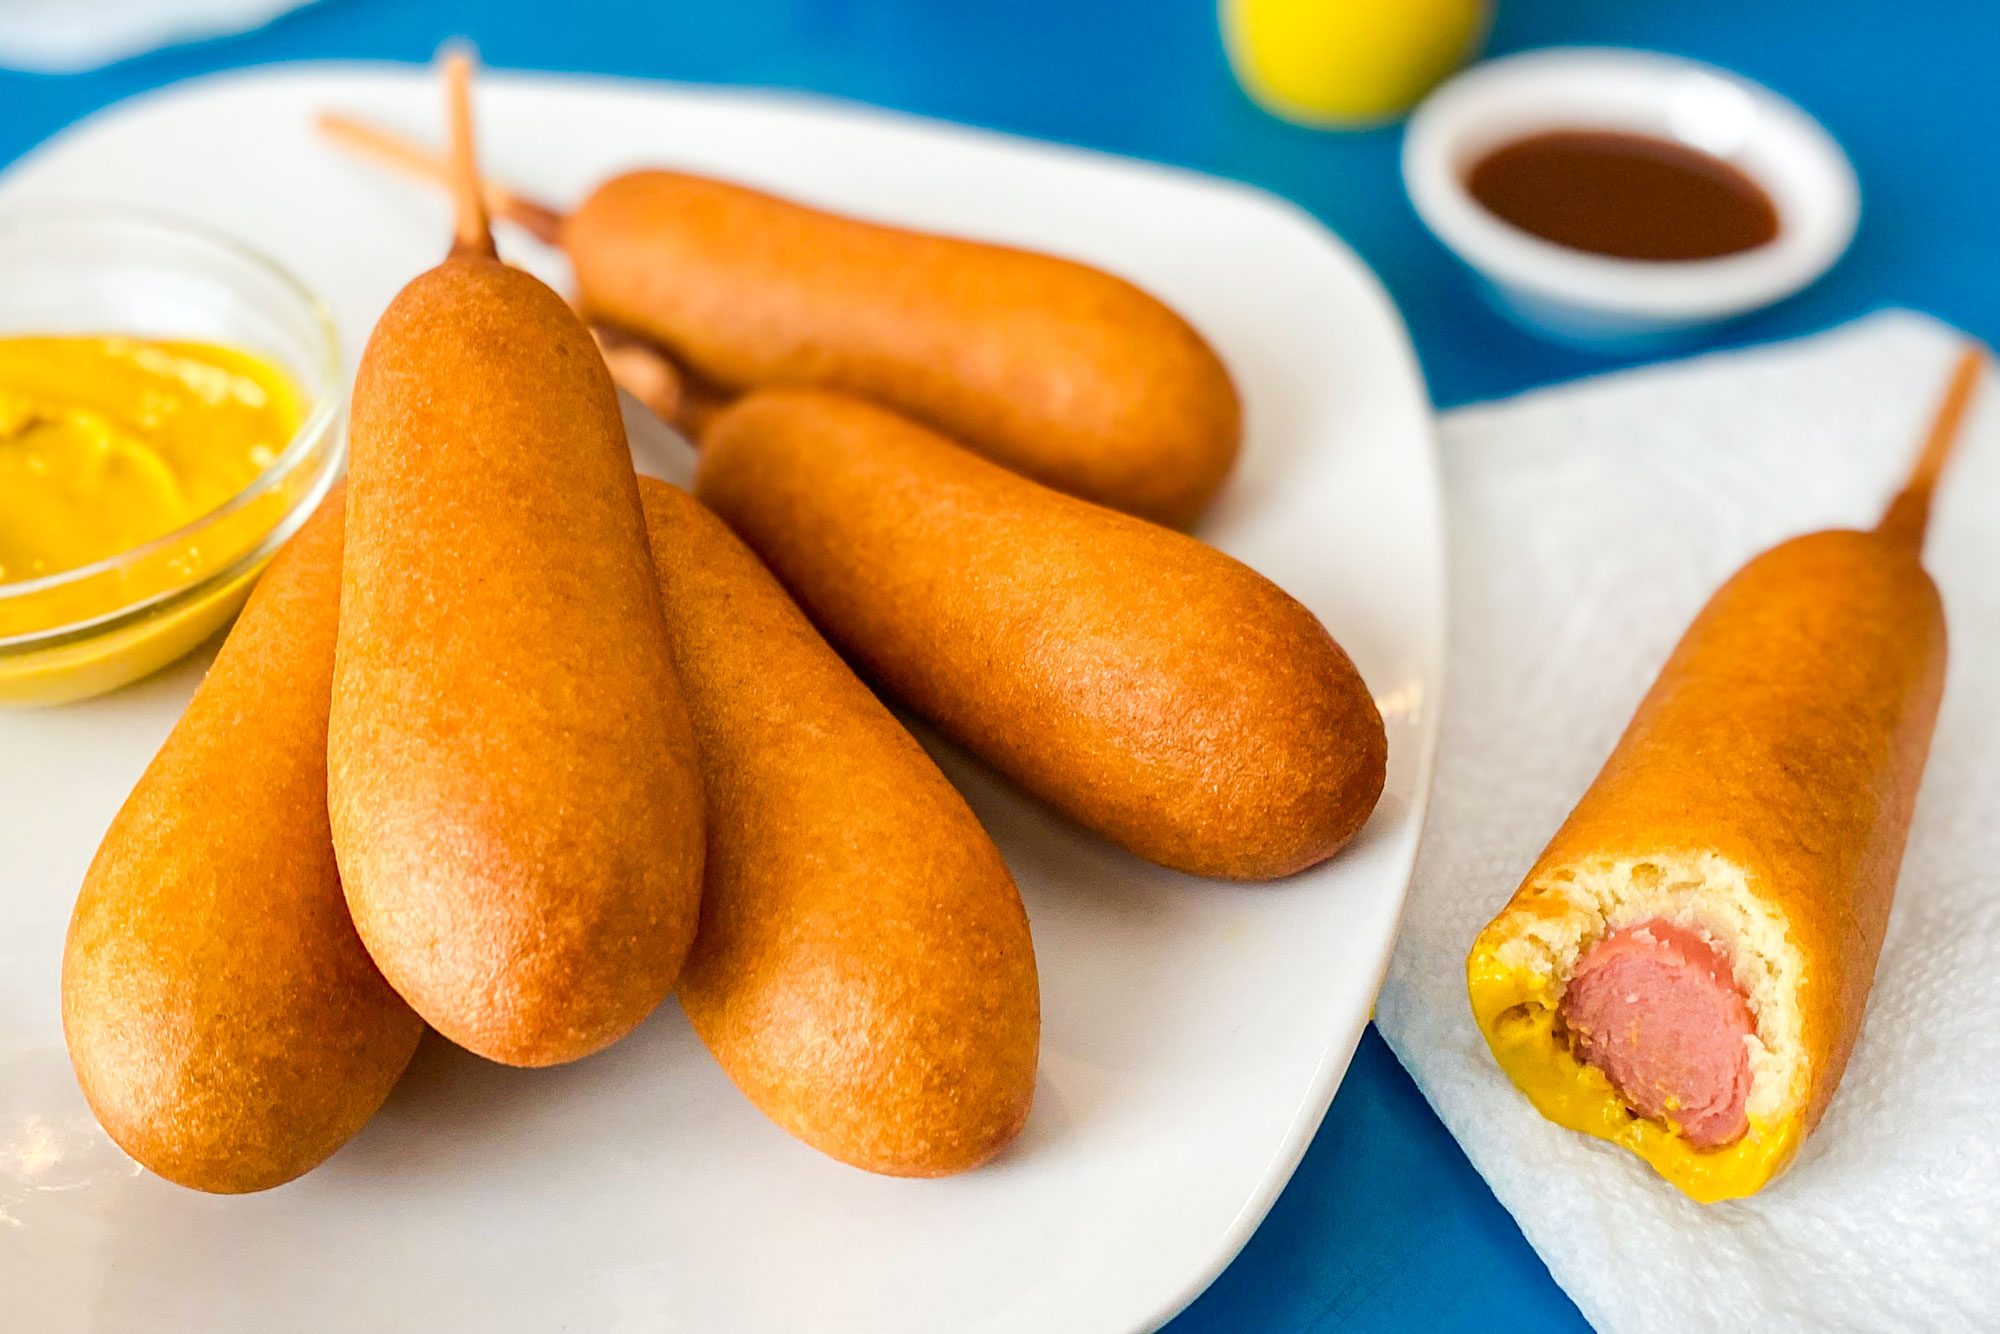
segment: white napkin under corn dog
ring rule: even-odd
[[[1953,331],[1919,316],[1891,312],[1800,342],[1622,374],[1451,414],[1442,435],[1451,542],[1451,665],[1436,788],[1401,942],[1379,1003],[1378,1023],[1416,1080],[1585,1316],[1607,1333],[1702,1330],[2000,1330],[2000,856],[2000,390],[1990,375],[1941,492],[1926,562],[1943,591],[1952,642],[1945,699],[1864,1034],[1832,1108],[1790,1172],[1754,1199],[1705,1207],[1690,1202],[1629,1154],[1546,1123],[1499,1070],[1471,1021],[1462,966],[1467,948],[1588,784],[1665,656],[1714,588],[1757,551],[1812,528],[1871,525],[1900,480],[1962,341]]]

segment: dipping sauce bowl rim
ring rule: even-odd
[[[1858,226],[1861,192],[1850,160],[1825,128],[1793,102],[1740,75],[1685,57],[1630,48],[1558,46],[1490,60],[1448,81],[1418,108],[1406,131],[1401,162],[1406,188],[1418,215],[1443,244],[1491,281],[1541,299],[1612,316],[1692,323],[1727,318],[1772,304],[1812,283],[1845,252]],[[1779,212],[1779,233],[1769,242],[1731,255],[1694,260],[1638,260],[1593,253],[1546,240],[1500,219],[1472,197],[1465,178],[1472,163],[1505,143],[1550,130],[1611,130],[1663,138],[1716,155],[1737,168],[1769,195]],[[1674,132],[1675,100],[1691,95],[1734,106],[1746,118],[1742,142],[1765,150],[1757,157],[1741,157]],[[1615,96],[1594,95],[1609,79],[1618,81]],[[1805,208],[1794,195],[1804,191],[1816,202]]]

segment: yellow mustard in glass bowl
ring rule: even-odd
[[[145,675],[198,646],[235,613],[264,564],[324,495],[340,465],[338,346],[322,304],[274,263],[218,234],[150,215],[66,207],[0,214],[0,704],[53,704],[98,694]]]

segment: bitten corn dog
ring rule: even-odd
[[[1675,649],[1607,763],[1504,910],[1477,937],[1466,964],[1474,1017],[1502,1067],[1547,1118],[1630,1149],[1693,1199],[1709,1202],[1753,1194],[1783,1170],[1827,1108],[1860,1029],[1942,692],[1947,640],[1940,598],[1920,559],[1930,497],[1983,361],[1966,352],[1910,480],[1875,530],[1814,532],[1757,556],[1714,595]]]

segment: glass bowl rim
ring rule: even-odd
[[[331,311],[322,299],[273,257],[219,229],[155,209],[85,203],[12,205],[0,210],[0,235],[46,227],[73,229],[80,225],[132,231],[195,245],[271,280],[305,317],[317,346],[315,360],[324,385],[286,446],[244,488],[221,505],[148,542],[83,565],[0,586],[0,602],[29,597],[92,579],[153,558],[255,503],[293,475],[299,463],[329,434],[343,406],[341,346]],[[268,536],[219,570],[207,571],[129,604],[91,618],[0,638],[0,651],[50,647],[158,607],[162,603],[211,584],[216,575],[239,576],[246,560],[268,558]],[[340,466],[343,442],[335,441],[326,460],[325,473],[273,528],[272,533],[288,532],[322,497]]]

